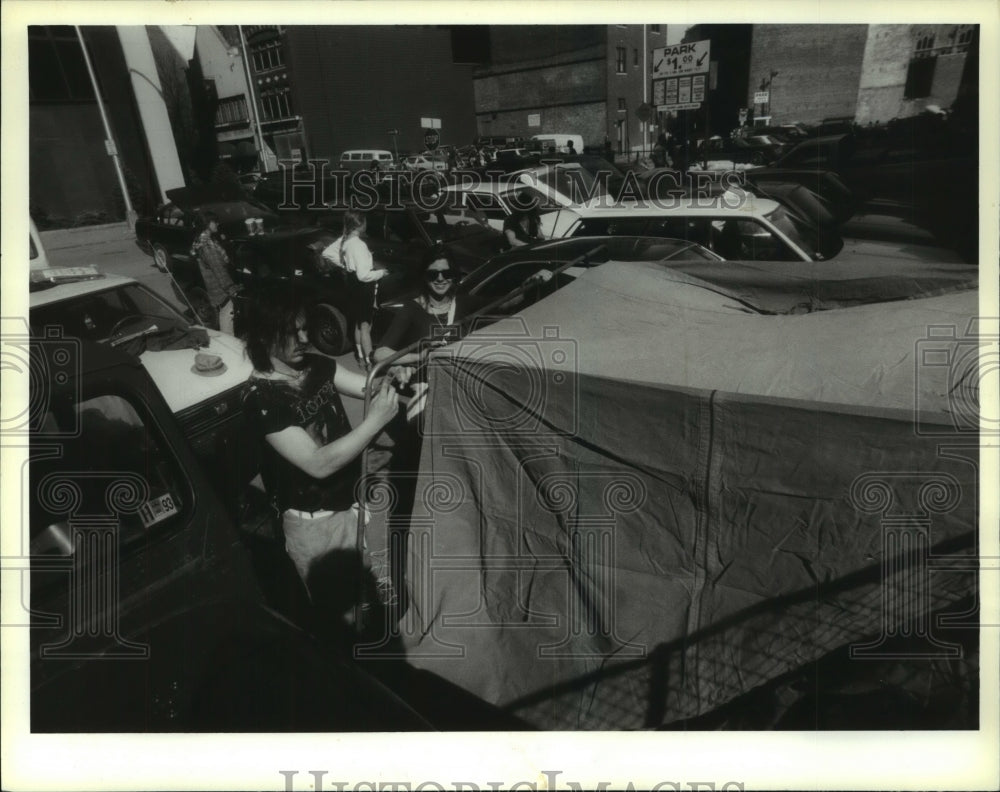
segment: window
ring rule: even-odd
[[[240,95],[220,100],[216,111],[215,126],[221,126],[248,122],[249,118],[247,103],[244,95]]]
[[[616,72],[620,74],[626,73],[627,67],[627,49],[623,46],[618,46],[616,49]]]
[[[28,30],[29,60],[28,69],[30,102],[77,102],[94,100],[93,87],[89,77],[80,42],[72,26],[30,26]]]
[[[96,395],[78,402],[73,399],[53,401],[44,417],[43,431],[58,433],[75,426],[79,433],[62,441],[62,455],[57,457],[39,457],[31,461],[32,499],[30,511],[30,550],[33,555],[72,557],[82,545],[88,556],[83,561],[98,564],[109,559],[96,557],[90,544],[81,545],[69,521],[80,514],[108,514],[107,490],[117,478],[127,484],[119,485],[132,489],[131,481],[144,483],[143,501],[137,510],[117,514],[116,543],[122,551],[144,540],[154,530],[182,524],[186,505],[187,484],[173,459],[130,401],[117,394]],[[46,495],[46,480],[54,482],[72,477],[80,500],[69,512],[70,501]],[[32,575],[33,588],[52,583],[65,577],[64,573]]]
[[[904,92],[904,99],[911,99],[924,98],[930,96],[936,67],[937,53],[934,47],[935,39],[933,33],[919,36],[915,44],[913,56],[909,62]]]
[[[626,109],[626,101],[624,97],[618,97],[618,111],[623,113]]]
[[[273,40],[259,45],[255,45],[252,51],[251,55],[254,71],[258,73],[280,67],[284,65],[283,50],[280,40]]]
[[[260,96],[260,102],[262,114],[265,120],[276,120],[293,116],[290,95],[290,88],[286,87],[262,89]]]
[[[933,35],[928,34],[919,38],[916,44],[914,55],[915,58],[926,57],[933,57],[933,52],[935,39]]]
[[[633,48],[633,65],[638,67],[639,61],[639,52],[637,48]]]
[[[651,34],[660,34],[661,30],[661,26],[658,24],[654,25],[649,26]]]

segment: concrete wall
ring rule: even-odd
[[[868,30],[867,25],[755,25],[753,29],[747,101],[747,107],[753,107],[753,94],[759,87],[760,81],[774,71],[779,72],[771,84],[771,117],[777,123],[796,121],[814,123],[829,117],[851,116],[855,114]]]
[[[198,26],[196,41],[197,53],[200,60],[204,78],[214,80],[218,97],[222,99],[240,95],[247,95],[247,87],[245,70],[241,53],[232,58],[228,53],[229,45],[213,26]]]

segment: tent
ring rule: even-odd
[[[859,658],[892,657],[894,639],[905,634],[930,653],[956,651],[946,632],[929,614],[964,608],[974,588],[978,443],[976,292],[796,315],[761,315],[690,277],[652,264],[621,262],[596,268],[517,316],[471,334],[433,357],[417,497],[409,528],[408,577],[412,600],[400,627],[408,662],[445,678],[536,727],[551,729],[630,729],[668,726],[701,715],[848,644]]]

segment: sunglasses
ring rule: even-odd
[[[448,269],[440,270],[427,271],[425,274],[427,281],[432,282],[439,280],[445,280],[449,281],[457,279],[457,274],[454,270]]]

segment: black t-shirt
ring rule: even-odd
[[[512,231],[518,241],[528,244],[539,241],[539,232],[537,218],[530,215],[528,216],[527,231],[520,221],[520,217],[516,215],[510,215],[505,218],[503,225],[503,232]]]
[[[355,488],[361,473],[360,459],[356,459],[332,475],[322,480],[314,478],[281,456],[265,439],[267,435],[279,432],[291,426],[301,426],[320,445],[325,445],[347,434],[352,430],[339,394],[334,387],[335,361],[323,359],[307,373],[300,388],[287,380],[276,378],[250,377],[243,399],[245,417],[255,438],[260,444],[262,459],[261,471],[265,486],[276,499],[280,511],[291,508],[307,511],[329,510],[340,511],[348,509],[355,501]]]
[[[415,300],[408,300],[394,317],[390,326],[379,341],[379,345],[398,351],[423,339],[443,339],[449,342],[459,340],[469,329],[454,326],[460,321],[484,305],[483,300],[471,295],[457,295],[455,306],[454,324],[447,324],[447,315],[433,315],[428,312]]]

